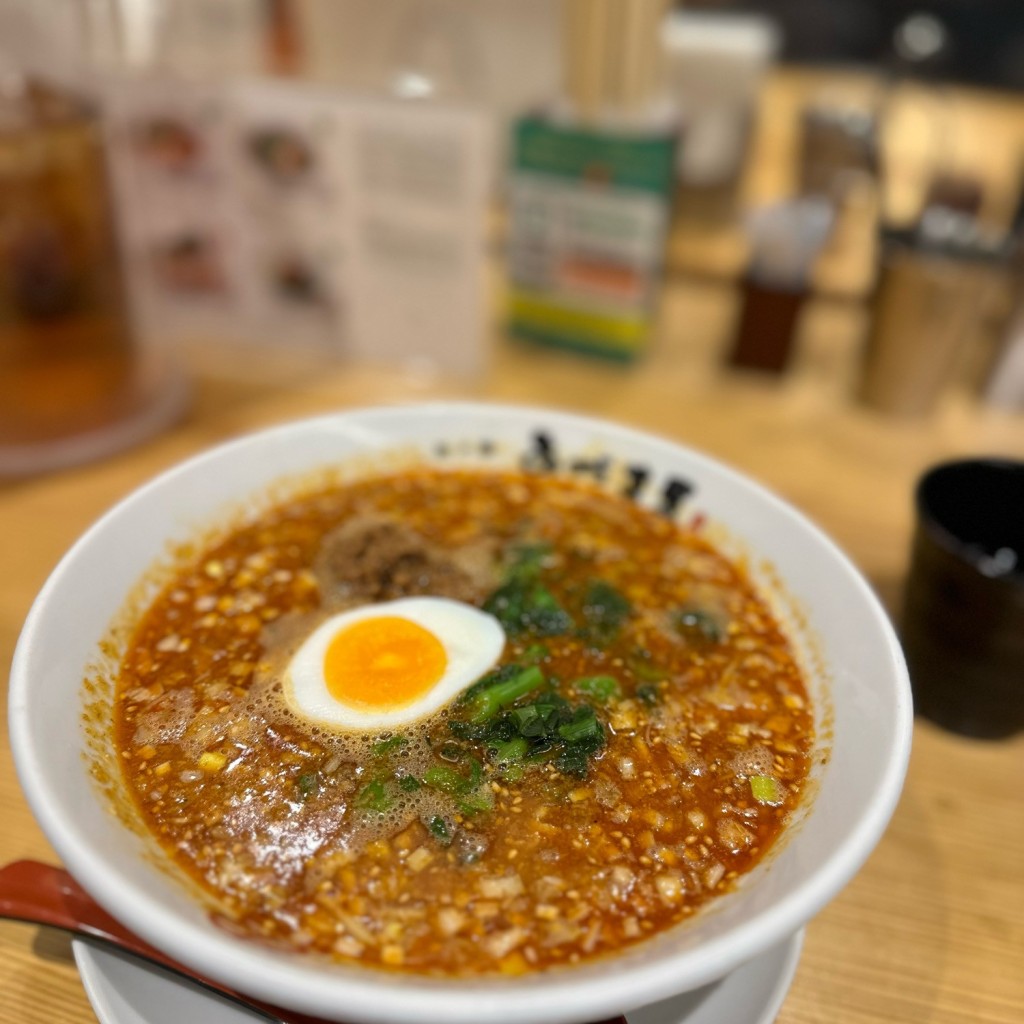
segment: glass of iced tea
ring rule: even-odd
[[[133,336],[121,268],[100,121],[94,109],[73,95],[16,77],[0,82],[0,478],[40,472],[105,454],[141,438],[168,420],[173,396],[165,387],[154,390],[150,362]]]

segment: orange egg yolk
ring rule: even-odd
[[[448,664],[444,647],[434,634],[412,621],[396,616],[382,616],[357,622],[336,633],[327,649],[324,661],[324,674],[328,691],[336,701],[366,709],[383,710],[405,706],[423,695],[440,680]]]

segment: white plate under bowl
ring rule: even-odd
[[[100,1024],[179,1024],[183,1021],[197,1021],[206,1024],[266,1024],[267,1018],[222,998],[162,968],[90,940],[76,939],[71,943],[83,985]],[[802,929],[788,939],[733,971],[720,981],[628,1013],[629,1024],[771,1024],[781,1008],[797,968],[804,937]]]

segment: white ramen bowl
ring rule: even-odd
[[[881,836],[897,802],[909,755],[913,708],[904,661],[890,622],[864,580],[843,554],[809,521],[763,488],[713,460],[664,440],[604,422],[529,408],[454,403],[354,411],[270,429],[209,451],[160,476],[115,506],[78,541],[52,574],[32,608],[17,647],[10,686],[10,728],[19,777],[35,815],[70,873],[114,916],[169,956],[231,987],[291,1009],[347,1022],[542,1024],[600,1019],[704,985],[782,941],[811,919],[857,872]],[[727,553],[749,556],[750,573],[783,621],[802,656],[816,708],[819,743],[811,795],[801,815],[767,859],[689,922],[598,962],[508,979],[441,980],[333,965],[261,947],[212,925],[202,905],[164,863],[153,841],[125,827],[90,774],[90,745],[83,723],[84,679],[102,659],[100,645],[146,575],[170,548],[266,499],[268,487],[283,479],[355,460],[364,465],[385,464],[398,449],[441,464],[516,466],[604,473],[609,485],[636,490],[636,500],[657,507],[673,504],[681,521],[706,515],[714,542]]]

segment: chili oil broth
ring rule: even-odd
[[[123,660],[116,701],[116,733],[125,777],[146,823],[175,861],[216,898],[218,922],[248,937],[373,966],[450,976],[525,972],[608,954],[674,925],[729,888],[765,854],[799,801],[809,767],[813,720],[801,674],[785,636],[745,576],[695,533],[586,483],[527,474],[424,470],[363,481],[289,502],[242,526],[183,570],[143,617]],[[601,651],[575,635],[547,638],[541,668],[569,700],[580,701],[571,680],[594,674],[615,675],[624,697],[599,710],[609,739],[584,780],[560,775],[550,763],[529,769],[519,783],[493,778],[494,811],[453,820],[462,841],[444,849],[419,821],[422,809],[376,821],[352,807],[354,793],[375,771],[372,757],[353,764],[350,747],[288,713],[265,680],[275,652],[268,645],[291,621],[307,629],[327,613],[313,567],[323,536],[352,518],[369,514],[395,517],[446,548],[491,538],[501,547],[523,540],[551,542],[553,553],[544,579],[565,607],[575,608],[581,588],[595,578],[614,585],[632,602],[634,611],[610,648]],[[694,607],[711,612],[725,628],[717,641],[671,629],[670,610]],[[751,774],[770,774],[782,783],[783,802],[771,807],[751,798]],[[502,661],[515,661],[537,642],[529,636],[508,641]],[[446,737],[443,714],[419,738],[435,745]]]

